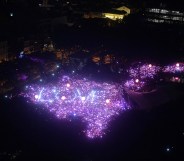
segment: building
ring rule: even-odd
[[[92,12],[84,13],[84,16],[82,16],[86,19],[93,18],[107,18],[113,20],[113,21],[118,20],[123,20],[126,15],[127,17],[130,13],[130,9],[128,7],[124,6],[121,7],[112,9],[107,11],[101,12],[100,11]]]
[[[184,22],[184,12],[173,10],[169,10],[162,8],[147,8],[146,10],[145,8],[144,14],[143,12],[144,18],[145,20],[149,22],[158,23],[175,24],[183,24]]]
[[[115,8],[115,10],[120,11],[125,11],[127,16],[128,15],[132,12],[131,11],[130,8],[129,8],[125,6],[120,6],[122,7]]]

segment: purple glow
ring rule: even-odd
[[[27,88],[25,93],[23,95],[28,98],[34,103],[38,104],[43,105],[44,109],[54,114],[57,118],[71,120],[76,117],[81,118],[82,121],[86,123],[86,128],[84,131],[86,135],[90,138],[102,137],[105,133],[105,129],[108,129],[108,124],[114,116],[118,115],[129,108],[117,87],[113,84],[103,83],[97,83],[93,81],[84,80],[86,79],[80,80],[72,79],[66,76],[61,78],[57,84],[49,84],[44,86],[36,85],[31,85]]]
[[[137,91],[142,89],[147,83],[148,81],[149,83],[149,79],[152,79],[152,81],[155,77],[160,71],[161,67],[151,64],[142,64],[144,65],[139,65],[136,67],[130,67],[129,71],[129,75],[131,79],[125,82],[124,87],[125,87],[131,90]]]
[[[29,98],[34,104],[42,105],[45,110],[52,113],[57,118],[61,119],[65,119],[71,121],[76,117],[80,118],[82,122],[86,123],[86,127],[83,132],[90,138],[102,137],[105,134],[108,127],[108,123],[116,116],[122,112],[128,110],[130,107],[125,101],[119,88],[114,84],[102,83],[98,83],[94,81],[90,81],[86,79],[77,79],[71,78],[67,76],[62,76],[56,84],[51,83],[46,85],[33,84],[33,85],[27,86],[23,96]],[[130,67],[129,74],[130,79],[125,81],[123,88],[130,90],[136,91],[140,91],[151,82],[153,82],[159,72],[170,72],[168,73],[184,72],[184,65],[181,63],[175,63],[174,65],[166,66],[162,68],[159,66],[151,64],[144,64],[137,67]],[[180,77],[173,77],[173,81],[178,82],[180,81]]]
[[[34,57],[30,57],[30,60],[34,62],[41,63],[45,62],[41,59]]]
[[[171,74],[180,73],[184,73],[184,63],[174,63],[176,64],[166,66],[162,68],[160,66],[152,65],[154,64],[149,64],[137,65],[137,67],[130,67],[129,72],[129,76],[131,79],[127,81],[125,81],[124,86],[125,87],[131,90],[137,91],[143,88],[144,86],[149,84],[150,79],[153,80],[154,80],[156,76],[157,76],[159,72],[168,73],[173,73]],[[176,80],[180,80],[177,77],[173,79]]]
[[[130,77],[133,78],[139,78],[143,79],[148,78],[152,78],[152,80],[159,71],[160,71],[160,67],[155,65],[149,64],[145,64],[141,66],[138,66],[134,68],[131,67],[129,71]]]
[[[175,63],[177,64],[169,65],[164,67],[163,72],[167,73],[171,73],[184,72],[184,64],[182,63]]]
[[[17,78],[18,77],[17,79],[23,81],[27,80],[28,76],[25,74],[18,74]]]
[[[145,84],[145,82],[141,81],[138,80],[140,79],[133,80],[135,79],[131,79],[131,80],[126,81],[124,85],[124,87],[125,87],[131,90],[137,91],[143,88]]]

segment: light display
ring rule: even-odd
[[[173,74],[180,73],[184,73],[184,64],[182,63],[177,63],[170,65],[162,67],[155,65],[145,63],[147,64],[140,65],[140,64],[135,67],[130,67],[129,71],[128,69],[130,80],[126,81],[125,80],[124,87],[125,87],[131,90],[137,91],[142,89],[144,86],[149,84],[151,79],[152,80],[154,81],[155,77],[159,74],[158,73],[164,72],[162,73],[169,73]],[[173,80],[175,80],[175,81],[180,79],[178,78],[177,78]]]
[[[129,71],[129,74],[131,78],[139,78],[143,79],[148,78],[154,78],[159,71],[160,71],[160,67],[155,65],[149,64],[145,64],[141,66],[138,66],[134,68],[131,67]]]
[[[85,79],[80,80],[78,79],[74,79],[64,76],[56,84],[40,85],[33,85],[27,86],[26,90],[23,94],[23,96],[28,98],[34,103],[38,104],[43,105],[43,108],[50,112],[54,114],[57,118],[62,119],[73,120],[71,119],[77,117],[81,119],[86,125],[86,130],[84,130],[85,134],[90,138],[102,137],[104,135],[110,121],[114,116],[119,115],[119,113],[126,110],[130,108],[126,103],[119,90],[117,86],[113,84],[103,83],[97,83],[93,81],[89,81]]]
[[[23,96],[28,98],[34,103],[39,105],[39,107],[42,107],[47,111],[51,112],[55,116],[60,119],[64,119],[72,121],[76,118],[78,118],[87,125],[83,132],[90,138],[102,137],[106,132],[109,123],[114,117],[127,110],[131,108],[126,102],[123,96],[123,92],[120,88],[122,84],[104,83],[98,83],[94,81],[90,81],[86,79],[80,79],[72,78],[67,76],[63,76],[58,78],[58,82],[45,85],[40,83],[31,85],[27,85],[25,90],[22,94]],[[184,65],[181,63],[176,63],[173,65],[162,67],[155,65],[146,63],[146,64],[139,65],[136,67],[132,67],[128,70],[129,74],[129,80],[125,80],[123,84],[123,88],[134,91],[141,91],[146,86],[151,82],[153,82],[159,72],[170,72],[168,73],[184,72]],[[174,81],[178,81],[180,77],[175,77]],[[147,89],[150,90],[150,88]]]
[[[184,64],[182,63],[177,63],[175,64],[166,66],[163,68],[163,72],[168,73],[175,73],[184,72]]]
[[[124,85],[124,87],[125,87],[131,90],[136,91],[140,90],[144,87],[145,83],[144,81],[140,81],[139,79],[134,79],[136,80],[132,79],[127,81],[126,81]]]
[[[126,81],[125,80],[124,87],[125,87],[129,89],[134,91],[138,91],[142,89],[146,84],[148,84],[150,79],[152,79],[153,80],[158,73],[159,73],[161,69],[162,68],[156,65],[150,64],[145,63],[147,64],[139,65],[135,66],[137,67],[130,67],[129,71],[128,69],[130,80]]]

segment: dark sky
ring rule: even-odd
[[[113,1],[122,2],[133,4],[142,4],[146,2],[147,3],[157,4],[162,3],[168,4],[171,7],[179,7],[184,9],[184,1],[182,0],[67,0],[70,1],[78,2],[81,1],[86,1],[90,3],[91,2],[108,2]],[[23,4],[27,5],[26,4],[38,5],[42,0],[15,0],[17,1],[12,0],[8,0],[10,2]],[[57,0],[47,0],[51,3]],[[65,0],[60,0],[63,1],[67,1]],[[2,0],[5,1],[6,1],[6,0]]]

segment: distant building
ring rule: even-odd
[[[110,54],[102,53],[104,54],[93,55],[92,57],[92,61],[97,64],[101,63],[104,64],[109,64],[113,63],[114,59],[112,58],[115,57],[111,54]]]
[[[55,48],[53,42],[51,40],[51,42],[47,44],[48,43],[44,44],[43,51],[47,51],[51,52],[55,51]]]
[[[145,20],[149,22],[158,23],[165,23],[169,24],[182,23],[183,25],[184,21],[184,13],[180,11],[169,10],[161,8],[147,8],[143,14],[145,16]]]
[[[122,6],[117,8],[114,10],[121,11],[125,11],[127,16],[128,15],[132,12],[131,11],[130,8],[129,8],[125,6]]]
[[[94,63],[99,63],[101,60],[100,56],[94,56],[93,55],[92,60]]]
[[[125,13],[112,13],[106,12],[108,13],[102,13],[102,18],[107,18],[113,20],[123,20],[123,19],[125,15]]]
[[[90,18],[107,18],[115,21],[116,20],[123,20],[124,17],[129,15],[130,13],[130,9],[128,7],[124,6],[117,8],[107,11],[103,12],[92,12],[84,13],[84,16],[83,17],[87,19]]]
[[[104,56],[104,64],[110,64],[112,61],[112,55],[108,54]]]

